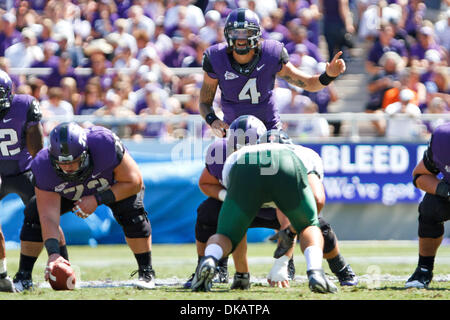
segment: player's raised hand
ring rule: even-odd
[[[211,124],[211,128],[213,132],[217,137],[221,138],[225,137],[226,133],[226,131],[229,127],[229,125],[223,121],[219,119],[217,119]]]
[[[340,75],[341,73],[345,72],[346,68],[345,62],[344,60],[340,58],[343,53],[342,51],[339,51],[333,58],[331,62],[327,62],[326,65],[326,72],[328,76],[332,77],[336,77]]]

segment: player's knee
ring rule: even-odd
[[[429,224],[421,223],[419,221],[418,234],[420,238],[440,238],[444,233],[444,224],[442,223]]]
[[[42,237],[42,233],[40,224],[32,221],[29,221],[25,220],[20,233],[20,240],[22,241],[37,242],[41,242],[43,241]]]
[[[323,217],[318,217],[319,221],[320,229],[321,229],[324,240],[324,248],[323,253],[328,253],[332,251],[336,247],[337,239],[337,238],[333,230],[330,225]]]
[[[195,228],[196,240],[202,242],[207,242],[210,236],[216,233],[218,218],[222,202],[213,198],[208,198],[200,204],[197,210],[197,217],[196,224]]]
[[[444,222],[440,222],[435,220],[432,214],[423,212],[422,211],[419,215],[419,219],[418,233],[419,237],[424,238],[437,238],[441,237],[444,233]]]
[[[143,211],[138,211],[134,214],[129,216],[120,216],[116,217],[118,223],[122,226],[124,233],[127,238],[145,238],[149,237],[152,233],[151,225],[146,212],[142,210]]]
[[[437,238],[441,237],[444,233],[444,223],[445,219],[440,215],[436,209],[427,205],[420,204],[419,209],[419,215],[418,222],[419,220],[418,233],[419,237],[426,238]]]
[[[216,224],[215,226],[211,226],[203,224],[199,224],[198,221],[195,227],[195,236],[197,241],[202,242],[204,243],[208,241],[208,240],[212,235],[216,233],[217,228]]]
[[[20,240],[23,241],[38,242],[42,242],[42,233],[36,202],[34,197],[31,202],[25,207],[24,212],[24,216],[25,216],[23,225],[20,234]]]

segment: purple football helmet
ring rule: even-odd
[[[11,105],[12,99],[12,81],[9,75],[5,72],[1,70],[0,71],[0,118],[2,118],[8,112]]]
[[[224,34],[229,47],[233,49],[238,54],[243,55],[248,53],[252,49],[257,48],[261,35],[261,30],[259,18],[257,14],[249,9],[245,8],[237,8],[230,12],[225,22]],[[247,40],[247,44],[245,48],[239,48],[235,45],[237,40]]]
[[[64,122],[55,127],[51,132],[49,138],[50,143],[49,150],[52,165],[58,175],[65,181],[83,181],[92,173],[93,167],[91,164],[87,143],[86,131],[76,123],[72,122]],[[78,170],[71,172],[64,171],[60,166],[62,164],[70,164],[79,160],[79,166]]]
[[[254,116],[250,115],[242,115],[233,121],[230,126],[228,131],[229,135],[227,139],[227,147],[233,150],[237,150],[246,145],[252,145],[257,144],[260,137],[265,134],[267,130],[264,124],[261,120]]]

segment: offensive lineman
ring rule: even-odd
[[[448,164],[450,160],[450,152],[448,146],[450,139],[450,123],[446,123],[437,127],[434,131],[432,135],[427,149],[424,153],[423,158],[416,166],[413,171],[413,182],[416,187],[426,192],[418,207],[419,215],[418,219],[419,255],[418,263],[414,272],[405,284],[405,288],[428,288],[433,276],[434,260],[444,235],[444,222],[450,219],[450,170]]]
[[[79,217],[85,219],[96,210],[97,206],[104,204],[110,207],[115,218],[122,227],[124,231],[126,242],[134,254],[138,265],[139,278],[135,285],[140,289],[151,289],[155,287],[154,279],[155,275],[151,260],[151,226],[143,204],[144,188],[141,173],[136,163],[127,151],[118,137],[108,129],[98,126],[86,129],[72,122],[60,124],[51,131],[49,139],[50,143],[49,147],[41,150],[36,156],[31,167],[34,175],[36,197],[26,209],[25,220],[30,223],[40,225],[42,230],[29,234],[30,241],[39,242],[43,241],[48,254],[48,259],[45,278],[48,279],[48,273],[56,260],[65,261],[59,252],[59,235],[57,231],[61,215],[72,210]]]
[[[26,206],[34,195],[34,188],[32,184],[32,174],[30,168],[32,159],[43,146],[43,131],[40,121],[42,116],[38,102],[34,97],[24,94],[14,94],[12,81],[8,74],[0,70],[0,173],[2,180],[0,191],[0,200],[11,193],[17,194]],[[22,270],[29,265],[34,265],[35,260],[32,256],[37,250],[38,254],[43,247],[36,248],[21,240],[21,251],[19,269],[14,278],[14,283],[7,274],[5,240],[3,233],[0,228],[0,291],[13,292],[31,288],[31,273],[28,274]],[[58,249],[67,254],[65,243]],[[64,243],[63,230],[59,230],[63,242]]]

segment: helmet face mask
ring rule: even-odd
[[[230,48],[231,48],[238,54],[243,55],[249,53],[253,49],[257,48],[261,35],[261,30],[258,16],[251,10],[243,8],[239,8],[232,11],[228,16],[225,23],[224,35]],[[238,40],[245,40],[247,41],[246,45],[242,47],[238,45]]]
[[[11,106],[12,98],[12,81],[8,74],[3,71],[0,70],[0,118],[4,117],[9,110]]]
[[[92,162],[90,159],[86,138],[86,134],[83,128],[74,123],[62,123],[53,129],[50,135],[50,145],[49,150],[52,166],[59,177],[66,181],[82,181],[88,177],[92,172],[93,168]]]
[[[294,144],[293,142],[286,132],[282,130],[272,129],[273,130],[268,130],[265,134],[260,137],[259,142],[260,143],[268,143],[289,144]]]

